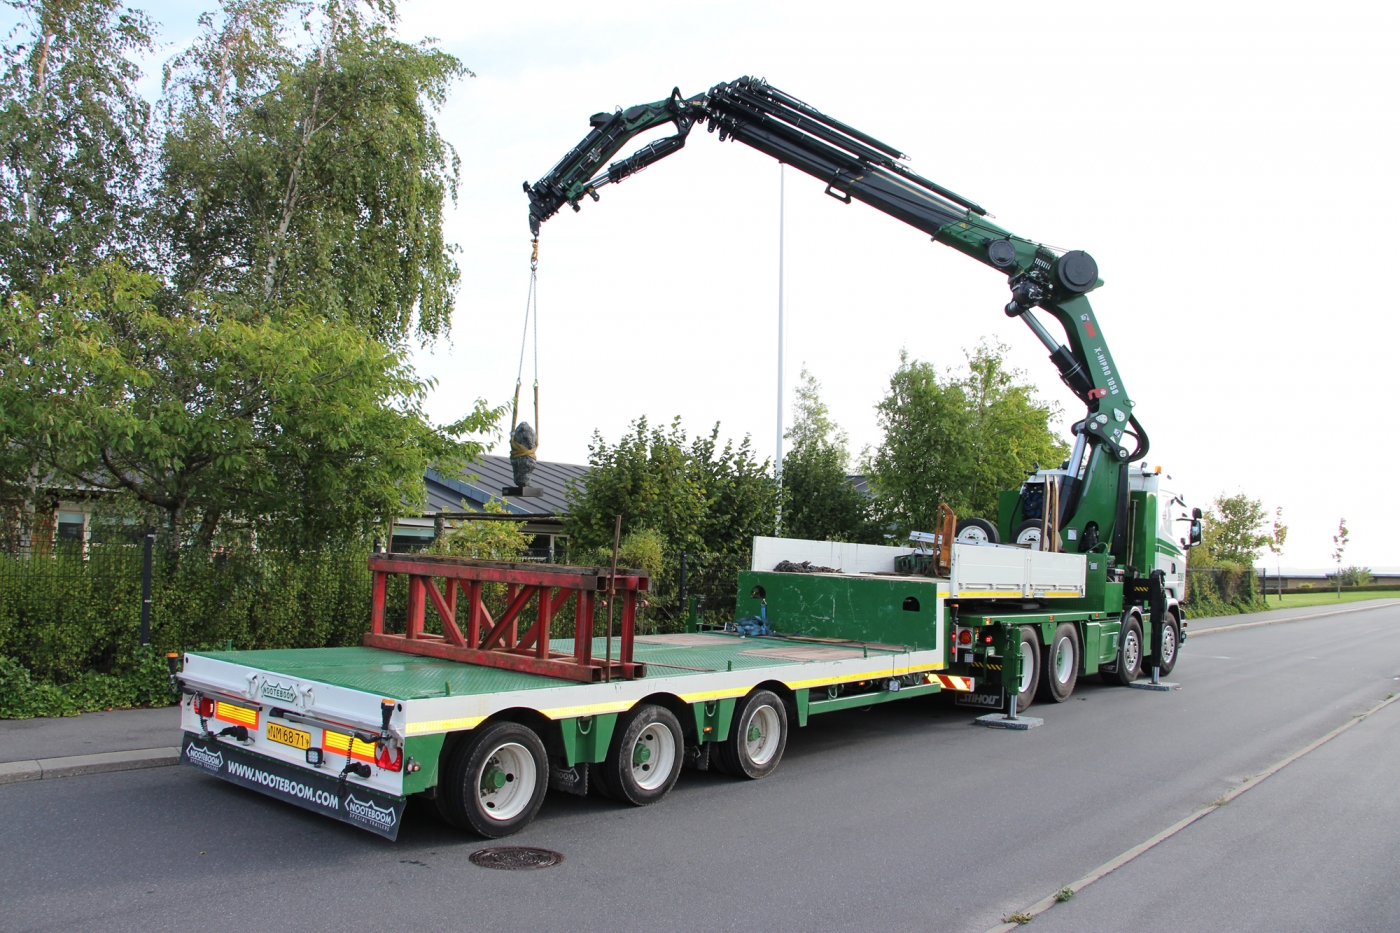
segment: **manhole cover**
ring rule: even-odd
[[[506,870],[530,870],[550,867],[560,864],[564,859],[563,855],[554,851],[540,848],[516,846],[504,846],[487,848],[475,851],[469,857],[471,862],[482,867]]]

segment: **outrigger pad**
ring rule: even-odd
[[[182,740],[181,761],[204,772],[284,801],[372,832],[392,840],[396,838],[404,811],[406,798],[371,789],[350,779],[342,787],[338,771],[314,771],[297,767],[250,752],[230,742],[221,742],[186,732]]]
[[[1166,692],[1173,690],[1180,689],[1180,684],[1173,682],[1159,682],[1154,684],[1149,680],[1136,681],[1127,685],[1132,688],[1146,690]]]
[[[1020,715],[1015,719],[1008,719],[1004,713],[995,713],[977,717],[974,723],[992,728],[1020,731],[1025,731],[1043,725],[1044,719],[1022,715]]]

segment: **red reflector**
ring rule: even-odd
[[[192,708],[196,715],[206,718],[214,716],[215,704],[212,699],[201,697],[195,697],[192,703]]]
[[[987,635],[984,640],[987,645],[993,643],[993,635]]]
[[[970,630],[963,630],[959,633],[959,637],[958,639],[960,644],[967,645],[971,644],[972,640],[972,634]]]
[[[376,763],[380,769],[397,772],[402,768],[402,749],[392,749],[388,746],[381,744],[376,755]]]

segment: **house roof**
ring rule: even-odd
[[[509,458],[487,455],[467,465],[464,478],[456,479],[446,477],[431,469],[425,475],[429,512],[484,511],[485,504],[492,500],[502,500],[501,489],[515,485]],[[531,479],[531,485],[543,489],[543,496],[536,498],[514,497],[503,501],[511,514],[538,515],[565,514],[567,510],[566,485],[570,480],[581,480],[590,468],[586,465],[539,461]]]

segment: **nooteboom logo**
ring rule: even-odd
[[[346,799],[346,812],[355,818],[386,829],[392,828],[397,820],[397,813],[391,808],[386,809],[378,807],[373,801],[364,802],[359,800],[351,794]]]
[[[195,744],[189,744],[186,749],[186,757],[192,763],[213,771],[221,771],[225,762],[221,751],[214,751]]]
[[[296,693],[293,687],[269,682],[264,682],[261,687],[261,695],[266,698],[290,702],[295,702],[297,697]]]

